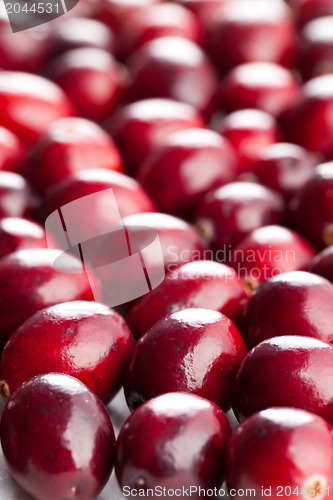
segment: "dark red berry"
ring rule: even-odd
[[[306,80],[325,74],[333,73],[333,58],[332,54],[333,48],[333,9],[332,11],[332,16],[323,17],[312,21],[305,25],[302,31],[300,65],[303,78]]]
[[[49,234],[47,239],[45,231],[43,226],[27,219],[16,217],[7,217],[0,219],[0,258],[1,258],[15,251],[36,248],[57,248],[57,244]]]
[[[322,276],[328,280],[333,284],[333,246],[331,245],[316,255],[312,262],[309,266],[309,271],[315,274]]]

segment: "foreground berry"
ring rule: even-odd
[[[35,222],[23,218],[9,217],[0,219],[0,258],[1,258],[13,252],[21,250],[37,248],[57,248],[57,245],[50,235],[46,238],[45,230],[43,226]]]
[[[1,420],[1,442],[3,451],[13,477],[27,492],[37,499],[47,498],[53,500],[77,498],[79,500],[93,500],[104,487],[112,471],[114,456],[114,433],[108,413],[101,402],[84,384],[73,378],[62,374],[49,374],[36,377],[27,382],[16,391],[5,408]]]
[[[309,271],[315,274],[322,276],[328,280],[333,284],[333,244],[320,252],[315,257],[309,267]]]
[[[193,486],[200,487],[206,489],[219,487],[222,482],[224,474],[223,463],[226,445],[231,434],[230,425],[222,410],[216,405],[203,398],[185,393],[169,393],[155,398],[141,405],[129,418],[121,431],[117,441],[116,452],[116,476],[122,488],[127,487],[131,489],[146,490],[157,486],[177,489],[181,487],[187,488]]]
[[[124,387],[126,399],[130,410],[134,409],[145,401],[160,394],[176,391],[184,391],[204,397],[217,404],[225,410],[229,409],[236,375],[242,360],[246,352],[243,340],[238,330],[232,321],[224,315],[216,311],[192,308],[183,310],[165,317],[156,323],[136,344],[125,378]]]
[[[264,498],[268,496],[275,500],[282,497],[294,499],[305,498],[329,498],[333,483],[333,427],[322,418],[307,411],[285,407],[283,408],[270,408],[252,416],[240,425],[229,441],[226,459],[226,476],[228,488],[237,490],[250,488],[255,491],[254,497],[259,498]]]
[[[31,217],[36,207],[37,200],[29,184],[24,177],[17,173],[4,171],[0,171],[0,217]]]

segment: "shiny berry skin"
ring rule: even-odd
[[[213,58],[224,71],[240,64],[260,61],[276,63],[286,66],[290,65],[294,62],[295,50],[297,41],[290,11],[282,1],[269,2],[262,0],[232,0],[223,4],[220,9],[214,12],[214,18],[209,29],[208,43],[209,51]]]
[[[292,219],[295,227],[316,246],[320,248],[333,243],[333,205],[332,200],[333,178],[333,162],[319,165],[315,168],[313,177],[297,192],[290,205]]]
[[[326,16],[333,15],[333,5],[331,0],[290,0],[291,5],[295,11],[297,18],[298,22],[303,25],[310,21],[314,19],[319,18]]]
[[[86,273],[82,272],[81,262],[68,254],[66,263],[69,273],[57,271],[52,264],[61,252],[57,250],[39,249],[26,249],[9,254],[0,261],[0,344],[4,345],[8,339],[22,323],[36,312],[47,307],[63,302],[78,300],[94,300],[99,298],[93,296],[91,282],[95,293],[98,286],[92,273],[89,270],[89,280]]]
[[[276,116],[278,115],[292,104],[299,98],[301,91],[299,84],[292,72],[274,63],[264,62],[253,62],[240,65],[231,70],[221,82],[219,92],[219,101],[221,106],[228,111],[233,111],[239,109],[256,108]]]
[[[142,163],[137,175],[138,180],[151,196],[161,211],[179,216],[188,217],[209,190],[235,180],[238,172],[236,159],[233,149],[228,140],[221,137],[212,130],[190,129],[175,133],[167,139],[164,145],[157,149]]]
[[[63,117],[72,116],[74,111],[73,106],[61,89],[57,85],[42,77],[25,73],[4,71],[0,73],[0,125],[9,129],[25,142],[32,143],[46,130],[50,123]],[[20,108],[20,113],[16,112]]]
[[[142,162],[152,151],[163,144],[170,134],[183,130],[197,128],[205,128],[205,123],[195,108],[187,104],[178,102],[170,99],[146,99],[125,106],[115,114],[108,125],[108,129],[121,150],[126,162],[126,166],[130,172],[135,173]]]
[[[53,123],[39,139],[34,147],[27,174],[34,186],[39,192],[44,193],[53,185],[62,180],[69,175],[87,169],[100,168],[123,172],[124,168],[121,155],[116,145],[110,136],[97,124],[81,118],[66,118]]]
[[[279,143],[270,145],[262,149],[259,160],[254,168],[255,174],[260,183],[278,192],[288,200],[314,175],[314,167],[318,161],[315,156],[301,147],[290,143]]]
[[[26,149],[24,145],[20,139],[14,134],[9,130],[5,128],[0,126],[0,170],[12,171],[13,172],[21,173],[25,162]]]
[[[332,245],[319,252],[315,257],[309,267],[309,271],[315,274],[322,276],[328,280],[333,284],[333,247]]]
[[[299,234],[285,227],[274,225],[269,225],[258,228],[251,232],[238,244],[234,248],[231,257],[230,264],[234,268],[250,290],[256,288],[259,284],[264,282],[268,279],[281,273],[305,269],[315,256],[315,251],[311,245]]]
[[[156,397],[143,404],[129,417],[121,431],[117,441],[116,452],[115,469],[118,481],[122,488],[126,486],[138,490],[146,490],[157,486],[176,489],[180,487],[186,488],[192,486],[200,487],[206,489],[219,487],[223,479],[223,463],[226,446],[231,434],[230,424],[222,410],[215,404],[203,398],[191,394],[174,392]]]
[[[51,240],[52,238],[50,234],[46,240],[45,228],[42,225],[24,218],[14,217],[7,217],[0,219],[0,258],[1,258],[13,252],[21,250],[36,248],[57,248],[56,242]]]
[[[60,55],[52,61],[47,69],[47,75],[59,85],[75,105],[80,115],[93,121],[100,122],[108,118],[121,101],[127,81],[127,74],[125,69],[114,58],[111,54],[103,50],[95,48],[78,48],[66,52]]]
[[[328,382],[333,374],[333,346],[317,339],[301,336],[288,335],[274,338],[264,341],[251,350],[244,359],[236,379],[233,409],[239,421],[243,420],[254,413],[273,406],[301,408],[317,414],[332,424],[333,420],[333,390]]]
[[[299,499],[300,495],[305,498],[318,497],[327,499],[333,484],[332,470],[333,464],[333,429],[331,425],[320,417],[307,411],[284,407],[278,408],[274,407],[260,412],[250,417],[236,429],[228,444],[226,458],[226,479],[229,490],[252,490],[252,496],[259,498],[269,497],[274,500],[278,500],[280,493],[283,498]]]
[[[107,411],[100,400],[82,383],[74,378],[61,374],[53,373],[36,377],[22,385],[13,395],[4,410],[1,421],[1,443],[7,463],[14,478],[27,492],[37,499],[48,498],[52,500],[69,500],[73,498],[80,500],[92,500],[104,487],[111,473],[114,459],[114,447],[115,441],[113,428]]]
[[[253,169],[264,147],[280,141],[281,137],[278,124],[273,116],[263,111],[252,109],[242,109],[229,114],[224,118],[219,126],[218,130],[221,135],[230,141],[236,152],[239,165],[240,172],[253,172]]]
[[[1,359],[2,395],[6,399],[19,387],[26,381],[40,374],[54,372],[58,372],[78,378],[92,391],[103,400],[110,400],[119,390],[123,375],[133,347],[133,340],[132,335],[124,319],[117,313],[105,305],[93,302],[76,301],[59,304],[39,311],[31,317],[11,336],[4,349]]]
[[[332,54],[333,48],[333,11],[331,16],[316,19],[306,24],[302,31],[301,46],[300,65],[303,78],[306,80],[325,74],[332,73],[333,69],[333,58]]]
[[[129,90],[131,100],[136,100],[156,97],[169,98],[192,105],[201,112],[208,114],[212,111],[217,87],[217,77],[215,69],[211,62],[199,46],[184,38],[178,37],[163,37],[147,43],[132,55],[128,62],[130,71],[132,75],[132,83]]]
[[[19,174],[12,172],[0,171],[0,218],[7,217],[27,217],[31,216],[36,206],[36,198],[28,182]]]
[[[243,358],[246,352],[243,339],[234,323],[226,316],[216,311],[205,309],[192,308],[179,311],[158,321],[135,345],[125,378],[124,389],[128,406],[132,410],[147,400],[164,393],[183,391],[201,396],[217,404],[226,411],[230,407],[235,378]]]
[[[265,225],[279,224],[283,221],[284,207],[283,198],[277,193],[263,186],[250,182],[234,182],[212,191],[207,194],[199,206],[195,219],[199,231],[207,240],[210,245],[214,250],[223,249],[229,249],[240,241],[253,230]]]
[[[248,348],[252,348],[264,340],[283,335],[299,335],[316,338],[326,342],[333,342],[333,329],[332,324],[333,314],[331,305],[333,298],[333,285],[323,277],[307,272],[296,271],[275,276],[258,287],[249,298],[244,308],[244,317],[242,333]],[[277,319],[272,321],[272,317]]]
[[[136,337],[141,337],[159,320],[168,314],[190,307],[211,309],[223,313],[235,321],[240,315],[247,296],[244,286],[232,269],[218,262],[196,260],[189,254],[189,262],[174,270],[170,271],[161,285],[144,297],[138,300],[132,309],[128,317],[129,324]]]

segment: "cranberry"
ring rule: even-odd
[[[322,247],[333,243],[333,209],[332,200],[333,178],[333,162],[319,165],[315,168],[313,177],[297,192],[291,203],[291,208],[292,216],[295,227],[311,241],[315,245]]]
[[[290,0],[291,5],[294,9],[299,22],[302,25],[312,20],[312,19],[319,18],[324,16],[333,15],[333,5],[331,0]]]
[[[253,62],[251,63],[243,64],[232,69],[222,81],[220,86],[219,97],[220,103],[222,107],[229,111],[246,108],[256,108],[274,115],[278,115],[294,102],[300,96],[301,92],[299,84],[292,72],[274,63],[264,62]]]
[[[1,386],[1,394],[6,400],[19,387],[26,381],[39,374],[54,372],[59,372],[76,377],[103,400],[108,400],[114,396],[119,389],[124,370],[131,353],[133,345],[132,335],[123,318],[117,313],[105,305],[92,302],[75,301],[60,304],[39,311],[30,318],[11,336],[4,349],[1,360],[1,375],[3,379]]]
[[[88,276],[82,270],[81,262],[68,254],[66,260],[67,274],[56,270],[52,263],[60,254],[59,250],[37,249],[28,249],[15,252],[1,259],[0,264],[0,294],[1,298],[0,305],[0,344],[4,345],[8,339],[22,323],[36,312],[44,308],[63,302],[77,300],[94,300],[92,289],[97,293],[99,287],[90,271]]]
[[[290,12],[282,1],[267,2],[266,0],[233,0],[223,4],[219,10],[215,10],[213,19],[209,31],[208,43],[211,55],[224,71],[240,64],[263,61],[290,66],[294,60],[296,44],[296,36]]]
[[[254,169],[256,176],[260,183],[282,194],[288,200],[295,194],[297,190],[303,186],[314,174],[314,167],[317,161],[314,155],[297,145],[286,143],[267,145],[261,152],[260,158]]]
[[[268,496],[274,500],[281,497],[293,499],[317,497],[328,498],[329,492],[333,485],[332,471],[333,463],[333,429],[330,424],[320,417],[309,412],[293,408],[270,408],[254,415],[241,424],[229,441],[226,459],[226,475],[228,490],[234,493],[240,490],[251,492],[251,496],[258,498],[264,498]]]
[[[9,171],[20,173],[22,172],[26,154],[26,149],[24,145],[20,139],[13,133],[9,130],[5,128],[0,126],[0,170],[4,170]]]
[[[191,106],[187,104],[174,101],[170,99],[147,99],[124,106],[120,111],[115,114],[108,127],[112,135],[120,147],[126,161],[126,165],[130,172],[135,172],[142,161],[156,148],[162,145],[171,133],[191,128],[204,128],[205,124],[203,120],[196,110]]]
[[[235,180],[238,172],[235,154],[229,142],[213,131],[207,130],[190,129],[172,134],[166,141],[164,145],[152,152],[142,164],[138,172],[137,178],[156,202],[161,211],[182,216],[189,216],[204,196],[209,190]]]
[[[101,7],[96,17],[109,26],[118,34],[126,23],[127,23],[132,14],[141,10],[143,11],[149,6],[160,2],[160,0],[104,0]]]
[[[300,145],[307,149],[320,153],[328,158],[333,158],[333,75],[325,75],[312,79],[303,86],[301,98],[282,114],[281,121],[286,138],[292,142]]]
[[[147,43],[140,49],[133,54],[129,60],[129,69],[132,74],[132,84],[129,92],[132,100],[137,100],[152,97],[161,97],[170,98],[193,105],[193,106],[207,115],[211,112],[217,87],[217,77],[214,67],[199,46],[184,38],[178,37],[163,37]]]
[[[225,117],[219,127],[219,133],[224,137],[228,139],[234,147],[238,157],[239,167],[242,172],[252,172],[264,147],[274,143],[279,142],[281,136],[278,125],[273,116],[265,112],[254,109],[242,109],[244,110],[234,111]]]
[[[0,171],[0,218],[7,217],[30,217],[36,205],[36,199],[27,181],[20,175],[13,172]]]
[[[50,235],[46,238],[44,227],[39,224],[23,218],[13,217],[6,217],[0,220],[0,258],[1,258],[15,251],[36,248],[57,248],[57,245]]]
[[[230,425],[222,410],[212,402],[195,395],[183,393],[169,393],[157,397],[143,404],[129,417],[121,431],[117,441],[116,454],[116,473],[118,481],[122,488],[127,487],[133,489],[146,491],[150,488],[163,487],[175,489],[193,487],[209,489],[220,486],[223,479],[223,463],[226,446],[231,434]]]
[[[107,118],[114,110],[121,100],[127,81],[127,74],[125,68],[118,63],[111,54],[103,50],[95,48],[79,48],[68,51],[54,59],[48,67],[46,72],[50,78],[56,82],[65,92],[73,102],[81,115],[94,121],[100,122]]]
[[[36,143],[30,163],[28,175],[34,186],[39,191],[43,193],[51,186],[62,180],[70,174],[83,170],[94,168],[103,168],[123,172],[124,168],[120,152],[111,138],[105,131],[96,124],[80,118],[66,118],[53,123]]]
[[[243,362],[237,376],[233,409],[238,419],[242,420],[256,412],[274,406],[296,407],[310,411],[319,415],[331,423],[333,422],[333,392],[327,382],[333,374],[333,346],[325,342],[309,337],[288,335],[267,340],[261,343],[248,353]]]
[[[273,191],[262,186],[249,182],[234,182],[209,192],[203,200],[196,213],[196,223],[199,230],[211,245],[214,250],[231,248],[253,230],[265,225],[278,224],[282,222],[284,210],[284,205],[282,197]]]
[[[234,248],[231,255],[230,263],[244,281],[249,289],[252,290],[268,279],[281,273],[305,269],[312,260],[315,254],[315,252],[311,245],[301,236],[295,232],[287,228],[275,225],[261,227],[251,232],[238,244]]]
[[[301,60],[300,62],[303,78],[307,80],[328,73],[332,73],[333,69],[333,58],[332,54],[333,48],[333,14],[332,16],[316,19],[308,23],[304,28],[302,32],[302,41]]]
[[[34,142],[40,134],[44,132],[51,122],[56,120],[73,114],[73,109],[72,105],[61,89],[53,83],[39,76],[33,75],[26,73],[4,71],[0,73],[0,124],[14,132],[24,141],[30,143]]]
[[[5,457],[14,478],[25,490],[35,498],[46,498],[53,500],[76,498],[80,500],[95,498],[104,487],[112,471],[114,456],[114,445],[115,441],[113,429],[108,413],[101,402],[84,384],[73,378],[62,374],[49,374],[36,377],[26,383],[16,391],[4,410],[1,421],[1,442]]]
[[[333,285],[324,278],[308,272],[295,271],[275,276],[259,286],[250,297],[244,308],[244,317],[242,333],[248,347],[251,348],[264,340],[283,335],[300,335],[314,337],[327,342],[333,342],[333,330],[331,326],[333,315],[331,304],[333,299]],[[274,322],[271,318],[277,318]]]
[[[316,256],[309,267],[309,270],[313,273],[317,274],[324,277],[332,283],[333,283],[333,246],[330,246],[325,249],[316,255]]]

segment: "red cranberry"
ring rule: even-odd
[[[213,131],[207,130],[190,129],[172,134],[164,145],[152,152],[142,164],[138,172],[137,178],[156,202],[161,211],[182,216],[189,216],[207,192],[214,188],[235,180],[238,172],[235,154],[229,142]]]
[[[221,106],[229,111],[247,108],[257,108],[273,115],[277,115],[283,111],[299,97],[301,92],[299,84],[294,75],[288,70],[276,64],[265,62],[252,62],[254,63],[243,64],[232,69],[222,81],[220,86],[219,97]]]
[[[205,123],[194,107],[187,104],[178,102],[168,99],[147,99],[124,106],[119,112],[115,114],[109,126],[109,130],[121,149],[130,172],[135,172],[144,159],[156,148],[164,143],[168,136],[172,133],[190,128],[205,128]]]
[[[120,153],[112,139],[105,131],[96,124],[80,118],[66,118],[53,123],[36,143],[30,163],[28,175],[34,186],[39,191],[43,193],[51,186],[62,180],[70,174],[92,168],[103,168],[123,172],[124,168]]]
[[[209,192],[203,200],[196,213],[196,223],[199,230],[211,245],[214,250],[230,248],[236,244],[243,238],[253,230],[265,225],[278,224],[282,222],[284,210],[284,205],[282,197],[277,193],[269,189],[251,182],[234,182]]]
[[[73,102],[81,115],[94,121],[100,122],[107,118],[118,105],[122,97],[127,81],[127,75],[126,71],[114,58],[111,54],[103,50],[95,48],[80,48],[68,51],[53,60],[47,70],[47,74],[61,87]]]
[[[62,374],[49,374],[36,377],[26,383],[16,391],[4,410],[1,421],[1,443],[7,463],[14,478],[25,490],[35,498],[46,498],[53,500],[76,498],[80,500],[95,498],[104,487],[111,473],[114,459],[114,445],[115,441],[113,429],[108,413],[102,403],[84,384],[73,378]]]
[[[314,337],[327,342],[333,342],[333,331],[332,324],[333,314],[332,310],[333,290],[332,284],[324,278],[307,272],[296,271],[275,276],[258,287],[250,297],[244,308],[244,327],[241,331],[249,349],[253,347],[264,340],[283,335],[300,335]],[[277,319],[272,321],[272,317]]]
[[[118,34],[119,32],[128,21],[132,14],[141,10],[145,10],[149,6],[160,2],[160,0],[104,0],[100,9],[96,17],[109,26]]]
[[[322,17],[324,16],[333,15],[333,5],[331,0],[290,0],[291,5],[294,9],[298,20],[301,25],[305,24],[313,19]]]
[[[208,489],[219,487],[223,479],[223,463],[226,446],[231,434],[230,425],[222,410],[213,403],[195,395],[183,393],[169,393],[157,397],[143,404],[129,417],[121,431],[117,441],[116,454],[116,473],[118,481],[122,488],[127,488],[146,491],[150,488],[163,487],[175,489],[193,487]],[[200,439],[197,433],[200,428]]]
[[[67,255],[66,264],[69,272],[63,273],[55,269],[52,263],[60,254],[59,250],[37,249],[30,249],[14,252],[0,260],[0,294],[1,298],[0,305],[0,344],[4,345],[8,339],[22,323],[36,312],[47,307],[63,302],[78,300],[93,300],[92,287],[95,293],[98,289],[98,286],[93,275],[89,271],[89,276],[83,272],[81,262],[72,256]]]
[[[237,375],[233,409],[238,419],[242,420],[256,412],[274,406],[296,407],[310,411],[319,415],[331,423],[333,422],[333,392],[328,381],[333,374],[333,346],[327,343],[313,338],[295,335],[278,337],[264,341],[247,354]]]
[[[132,75],[132,84],[130,90],[130,96],[132,100],[137,100],[152,97],[161,97],[170,98],[190,104],[204,113],[209,114],[212,108],[217,86],[217,77],[214,67],[201,49],[191,41],[180,37],[163,37],[147,43],[140,49],[133,54],[129,61],[129,68]]]
[[[230,407],[230,401],[236,375],[246,351],[243,340],[234,323],[226,316],[214,310],[192,308],[183,310],[167,316],[156,323],[138,342],[135,346],[125,379],[124,388],[127,402],[130,409],[134,409],[145,401],[163,393],[178,391],[184,391],[204,397],[217,404],[226,410]]]
[[[291,203],[291,208],[292,216],[295,227],[311,241],[315,245],[322,247],[333,243],[333,207],[332,200],[333,178],[333,162],[322,164],[315,168],[313,177],[297,192]]]
[[[254,169],[256,176],[260,183],[282,194],[288,201],[296,192],[300,188],[314,175],[314,169],[317,159],[310,153],[303,148],[294,144],[284,143],[267,145],[261,152],[260,158]]]
[[[91,390],[103,400],[107,400],[113,397],[119,389],[125,367],[132,351],[133,343],[132,334],[122,317],[117,313],[105,305],[92,302],[76,301],[59,304],[39,311],[30,318],[11,336],[4,349],[1,359],[1,375],[3,379],[1,386],[1,394],[6,400],[19,387],[26,381],[40,374],[54,372],[58,372],[73,376],[79,379]],[[25,363],[28,358],[30,363]]]
[[[52,240],[51,235],[46,239],[45,229],[39,224],[23,218],[10,217],[6,217],[0,220],[0,258],[1,258],[15,251],[36,248],[57,248],[56,242]]]
[[[244,109],[230,113],[224,118],[219,128],[219,133],[230,141],[236,151],[238,158],[240,170],[243,172],[252,172],[260,155],[263,148],[280,140],[280,132],[276,120],[270,115],[262,111],[254,109]]]
[[[317,274],[324,277],[332,283],[333,283],[333,246],[330,246],[325,249],[316,255],[314,259],[308,269],[313,273]]]
[[[307,149],[320,153],[328,158],[333,158],[333,75],[324,75],[313,79],[306,83],[302,89],[302,96],[298,101],[282,114],[281,121],[286,138],[292,142],[300,145]]]
[[[304,28],[302,32],[302,40],[301,61],[300,61],[302,76],[306,80],[325,74],[332,73],[333,69],[333,14],[332,16],[316,19],[308,23]]]
[[[0,218],[7,217],[30,217],[36,205],[36,199],[27,181],[20,175],[13,172],[0,171]]]
[[[39,76],[33,75],[27,73],[11,72],[0,72],[0,124],[14,132],[24,141],[30,143],[35,141],[40,134],[44,132],[51,122],[56,120],[73,114],[73,109],[72,105],[61,89],[53,83]]]
[[[245,491],[257,498],[264,498],[268,495],[272,500],[277,500],[281,497],[293,499],[317,497],[322,498],[328,498],[333,484],[332,470],[333,464],[333,429],[330,424],[320,417],[309,412],[293,408],[270,408],[254,415],[241,424],[229,441],[226,459],[226,476],[228,489],[233,493],[240,491]]]
[[[26,149],[24,145],[18,137],[9,130],[5,128],[0,126],[0,170],[12,171],[13,172],[21,173],[25,159],[26,155]]]
[[[224,71],[240,64],[263,61],[275,63],[288,66],[292,64],[294,60],[296,44],[296,36],[290,12],[283,1],[268,2],[264,0],[234,0],[225,3],[216,11],[209,30],[208,45],[212,56]]]
[[[295,232],[287,228],[275,225],[261,227],[251,232],[238,244],[234,248],[231,254],[230,263],[234,268],[250,290],[255,289],[259,284],[264,282],[268,279],[281,273],[305,269],[315,256],[315,252],[312,246],[301,236]]]

